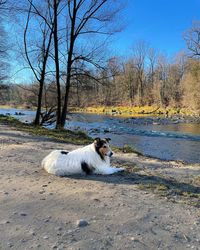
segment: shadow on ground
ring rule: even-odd
[[[169,178],[162,176],[151,175],[138,173],[134,173],[127,171],[126,171],[112,175],[102,176],[104,175],[88,175],[84,176],[82,175],[70,176],[70,178],[81,180],[95,181],[114,184],[119,185],[136,185],[140,189],[145,190],[151,193],[155,194],[172,202],[183,200],[186,202],[197,207],[200,207],[200,188],[195,183],[191,183],[179,182],[173,178]]]

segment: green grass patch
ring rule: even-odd
[[[195,184],[200,186],[200,175],[198,175],[194,177],[193,180]]]
[[[123,145],[125,146],[121,149],[123,153],[134,153],[138,155],[143,156],[143,154],[139,151],[138,151],[131,146],[127,145]]]
[[[167,201],[176,202],[184,202],[197,207],[200,207],[200,188],[192,185],[189,183],[180,183],[176,181],[172,181],[164,178],[159,179],[159,177],[153,176],[144,176],[140,175],[141,180],[140,178],[141,183],[138,184],[138,188],[149,192],[150,193],[155,194],[162,198],[166,198],[169,200]]]
[[[30,124],[26,124],[21,122],[15,118],[8,116],[0,115],[0,122],[6,125],[8,125],[18,130],[27,132],[32,135],[50,138],[57,141],[62,142],[76,144],[78,145],[91,143],[93,140],[92,138],[88,136],[84,133],[79,131],[74,132],[66,129],[49,129],[42,127],[36,127]]]
[[[143,152],[138,151],[131,146],[127,145],[123,145],[125,146],[121,148],[119,147],[111,146],[111,149],[115,152],[130,153],[134,153],[140,156],[145,156],[141,153]]]

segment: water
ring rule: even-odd
[[[80,130],[86,132],[89,136],[96,137],[110,137],[112,146],[122,147],[125,145],[129,145],[140,151],[144,154],[153,157],[155,157],[166,160],[182,160],[191,163],[200,163],[200,124],[190,123],[161,124],[156,122],[149,122],[150,118],[128,119],[123,119],[111,116],[91,114],[72,114],[67,116],[66,127],[72,130]],[[7,109],[0,109],[0,113],[4,114],[9,113],[13,116],[24,122],[33,120],[35,112],[27,110]],[[14,114],[17,112],[21,112],[25,114],[21,116]]]
[[[11,115],[13,117],[18,119],[23,122],[29,122],[33,121],[35,115],[35,111],[22,109],[8,108],[0,108],[0,114],[7,115]],[[18,113],[22,113],[24,115],[17,115]]]
[[[145,124],[146,118],[141,118],[141,123],[135,123],[130,121],[130,119],[126,120],[117,118],[110,116],[87,114],[73,114],[67,122],[68,128],[87,131],[90,136],[95,137],[110,137],[112,146],[122,147],[125,145],[129,145],[140,151],[146,155],[166,160],[182,160],[191,163],[200,163],[200,124],[188,123],[169,124],[165,125],[151,124]]]

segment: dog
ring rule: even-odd
[[[101,139],[99,138],[95,138],[93,143],[84,147],[75,150],[70,152],[63,150],[55,150],[45,157],[42,162],[42,168],[48,172],[48,173],[53,174],[59,176],[64,176],[78,174],[95,174],[108,175],[125,170],[122,168],[114,168],[110,167],[110,158],[113,154],[113,153],[109,145],[110,138]]]

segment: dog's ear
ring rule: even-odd
[[[102,140],[98,137],[94,139],[94,143],[98,144],[98,143]]]
[[[110,138],[104,138],[105,141],[109,143],[109,141],[112,139]]]

